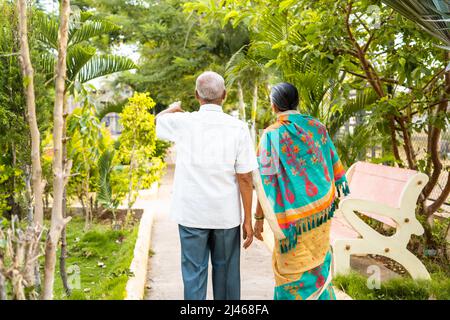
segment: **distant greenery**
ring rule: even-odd
[[[355,300],[426,300],[431,299],[446,300],[450,300],[450,279],[441,273],[432,274],[432,281],[416,281],[410,278],[401,278],[389,280],[382,283],[380,289],[369,289],[367,285],[367,278],[359,273],[353,272],[346,276],[341,275],[334,278],[333,282],[336,287],[343,291]]]
[[[130,275],[129,268],[133,257],[134,247],[138,231],[138,225],[131,226],[127,229],[116,231],[112,231],[109,223],[102,224],[97,222],[89,232],[84,233],[84,220],[81,218],[74,218],[70,223],[70,228],[67,229],[68,250],[69,256],[66,263],[68,268],[75,265],[79,267],[81,280],[81,289],[74,289],[70,297],[65,295],[61,280],[59,273],[55,278],[55,299],[94,300],[121,300],[125,298],[125,290],[126,284]],[[59,270],[58,265],[56,270]]]
[[[174,0],[156,1],[152,0],[136,1],[83,0],[73,0],[72,4],[78,6],[84,11],[95,10],[96,15],[120,25],[119,36],[113,35],[108,38],[101,38],[97,40],[108,47],[110,43],[132,45],[140,55],[139,63],[139,71],[135,73],[124,73],[118,78],[118,83],[127,83],[136,91],[144,92],[148,91],[157,104],[156,112],[160,111],[163,106],[177,100],[181,100],[186,110],[195,110],[198,104],[194,98],[195,78],[203,71],[210,69],[221,73],[225,72],[225,65],[234,53],[249,42],[249,35],[247,29],[243,26],[235,29],[230,25],[223,26],[215,20],[203,21],[199,16],[192,12],[183,12],[183,6],[187,0]]]

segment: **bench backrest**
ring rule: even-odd
[[[349,198],[355,198],[373,201],[394,207],[399,208],[403,190],[410,179],[418,174],[418,172],[413,170],[392,167],[364,162],[356,162],[348,171],[347,175],[351,193]]]

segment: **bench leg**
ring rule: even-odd
[[[372,254],[384,256],[397,262],[405,268],[413,279],[418,280],[429,280],[431,279],[430,275],[423,264],[415,255],[405,248],[399,246],[395,246],[393,243],[381,245],[373,245],[372,242],[362,239],[344,239],[340,240],[336,240],[333,246],[333,250],[335,262],[334,274],[347,274],[351,271],[350,264],[350,256],[353,255],[363,254],[365,255]],[[380,240],[373,243],[381,243],[384,241]],[[386,252],[386,247],[390,250]]]
[[[409,250],[403,249],[400,254],[396,255],[394,260],[401,264],[409,273],[413,279],[418,280],[431,280],[431,277],[429,273],[426,268],[420,260],[412,253]]]
[[[347,274],[351,271],[350,264],[350,251],[345,249],[347,246],[349,241],[347,240],[336,240],[333,246],[334,264],[334,275],[343,274]]]

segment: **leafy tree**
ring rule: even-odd
[[[107,149],[113,148],[112,141],[109,141],[109,132],[104,129],[102,131],[102,126],[99,120],[96,116],[96,108],[88,102],[88,99],[83,99],[83,105],[75,110],[68,118],[68,134],[71,138],[68,144],[68,155],[73,162],[71,170],[77,174],[71,180],[69,184],[69,189],[75,190],[75,192],[82,205],[85,217],[85,231],[90,228],[93,216],[93,206],[94,200],[92,192],[95,191],[95,184],[98,179],[98,172],[97,163],[102,152]]]
[[[188,110],[196,109],[197,104],[194,93],[195,79],[201,72],[210,69],[220,73],[225,73],[225,62],[244,45],[248,43],[248,33],[245,27],[234,28],[230,25],[219,24],[212,20],[206,20],[190,11],[184,11],[185,0],[179,0],[157,1],[153,0],[133,1],[82,0],[74,2],[83,9],[94,8],[102,16],[123,26],[120,36],[110,40],[114,43],[128,45],[136,50],[140,57],[138,73],[124,73],[117,81],[129,83],[137,92],[152,92],[157,105],[154,111],[158,112],[165,105],[177,100],[181,100]],[[230,92],[226,108],[231,107],[234,101],[234,92]]]
[[[2,19],[0,19],[0,151],[0,164],[5,166],[6,172],[15,172],[0,184],[0,193],[4,194],[7,199],[8,206],[4,213],[8,216],[13,215],[24,217],[24,212],[29,210],[32,198],[26,186],[31,179],[31,160],[30,135],[27,120],[27,111],[23,86],[24,82],[19,61],[18,13],[14,2],[0,1],[0,9],[2,13]],[[35,97],[37,114],[37,123],[40,130],[44,130],[49,127],[52,91],[45,88],[43,76],[37,73],[34,78],[36,91]],[[33,27],[33,16],[35,11],[30,7],[28,41],[33,65],[36,65],[35,57],[39,47],[35,37],[35,31]]]
[[[40,146],[40,134],[37,121],[36,110],[36,104],[34,80],[34,69],[31,61],[28,31],[28,24],[27,5],[25,0],[17,0],[17,6],[19,15],[18,19],[20,43],[20,59],[23,77],[27,108],[27,117],[30,130],[31,144],[31,149],[32,193],[32,200],[30,205],[33,209],[33,221],[35,225],[42,227],[44,223],[43,200],[43,192],[44,186],[42,178],[42,174]]]
[[[186,5],[203,15],[211,17],[218,16],[235,26],[245,25],[249,28],[251,40],[250,46],[264,62],[267,72],[272,72],[276,79],[291,81],[300,87],[303,111],[316,115],[335,131],[343,122],[363,110],[368,115],[369,121],[380,137],[379,142],[385,148],[383,158],[387,163],[425,172],[430,178],[421,195],[418,205],[418,213],[425,221],[425,246],[430,247],[439,247],[432,233],[433,215],[448,197],[450,190],[450,174],[443,164],[439,150],[439,139],[449,122],[448,101],[450,72],[447,68],[449,56],[433,38],[380,1],[327,0],[323,1],[271,0],[255,1],[230,1],[215,3],[200,1],[191,2]],[[386,1],[391,5],[421,25],[430,33],[447,44],[448,36],[447,14],[440,1],[407,1],[411,11],[404,2]],[[418,134],[426,136],[427,145],[423,147],[413,142],[413,136]],[[433,190],[439,193],[434,199],[429,198]],[[432,19],[421,19],[425,14]],[[443,181],[438,187],[438,180],[443,177]]]
[[[131,209],[137,195],[136,192],[139,189],[146,178],[152,165],[152,156],[155,150],[155,130],[154,117],[149,111],[155,107],[155,103],[148,93],[135,93],[128,101],[121,115],[121,123],[123,127],[123,131],[119,139],[120,146],[118,155],[121,162],[128,165],[128,195],[127,199],[128,215],[131,213]]]
[[[117,184],[111,182],[111,178],[114,168],[113,162],[115,154],[114,150],[106,149],[102,154],[99,159],[98,165],[99,169],[99,189],[97,193],[97,198],[100,204],[107,210],[111,210],[113,217],[113,227],[115,227],[117,223],[116,218],[116,211],[120,203],[124,195],[125,194],[112,189],[117,189]],[[118,183],[122,182],[124,180],[119,180]]]
[[[70,17],[67,33],[67,48],[64,48],[66,57],[65,62],[65,80],[63,104],[63,113],[66,117],[69,112],[67,101],[67,96],[69,93],[74,94],[75,90],[82,91],[82,84],[94,79],[117,72],[133,69],[136,67],[133,61],[125,57],[118,56],[107,54],[97,54],[97,49],[88,43],[94,38],[100,37],[118,30],[118,26],[107,21],[96,18],[92,13],[88,12],[74,11]],[[39,38],[47,51],[43,53],[40,59],[42,69],[50,80],[55,73],[55,67],[57,59],[55,52],[59,50],[58,46],[60,38],[59,33],[60,24],[58,20],[43,13],[37,15],[37,25],[39,29]],[[64,116],[62,127],[63,143],[62,148],[63,166],[62,170],[68,175],[71,169],[72,161],[67,160],[67,153],[66,124]],[[61,273],[67,293],[69,289],[65,281],[66,277],[65,272],[65,227],[63,226],[62,234]],[[67,199],[66,188],[66,184],[62,185],[63,193],[62,217],[65,218],[66,203]],[[90,226],[89,225],[90,218],[88,214],[86,227]],[[56,143],[54,140],[54,148],[58,149]],[[54,189],[53,194],[60,192]]]
[[[64,115],[63,117],[65,94],[65,87],[67,67],[66,63],[69,32],[70,0],[62,0],[60,8],[60,20],[57,45],[58,51],[58,61],[55,70],[55,99],[53,117],[54,115],[53,142],[53,163],[52,168],[54,177],[53,182],[53,199],[50,229],[47,235],[45,250],[45,258],[44,281],[42,295],[42,299],[47,300],[53,300],[54,277],[56,262],[56,252],[61,233],[70,219],[63,216],[63,198],[66,181],[67,169],[66,164],[63,160]]]

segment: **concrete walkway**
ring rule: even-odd
[[[150,300],[183,299],[183,288],[181,272],[181,255],[177,224],[168,217],[170,206],[174,168],[173,164],[169,164],[166,175],[162,179],[158,195],[158,199],[151,203],[155,205],[155,214],[152,233],[151,256],[149,260],[145,299]],[[241,296],[243,300],[273,300],[274,283],[271,262],[271,253],[264,243],[255,239],[252,245],[248,250],[241,249]],[[213,299],[211,277],[209,275],[207,299]],[[351,298],[336,289],[336,295],[339,300],[347,300]],[[208,272],[211,275],[211,264]]]

